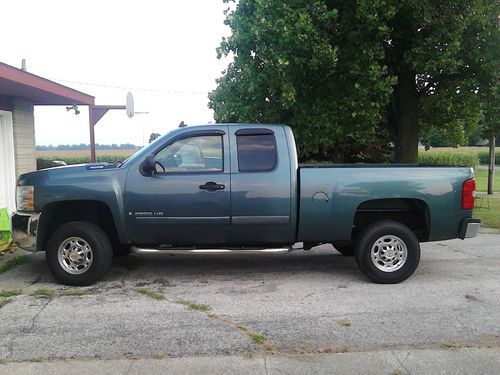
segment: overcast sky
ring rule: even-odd
[[[227,65],[229,60],[217,60],[215,49],[229,30],[224,24],[224,9],[229,6],[221,0],[141,1],[103,1],[87,0],[83,2],[24,0],[2,0],[0,61],[20,68],[22,58],[26,58],[28,71],[97,97],[96,104],[125,104],[127,88],[113,88],[76,83],[81,82],[110,86],[129,87],[134,96],[136,111],[149,112],[129,120],[124,111],[111,111],[96,125],[96,143],[132,143],[139,145],[147,142],[152,131],[164,133],[178,125],[181,120],[189,124],[198,124],[213,121],[213,112],[207,108],[207,93],[216,87],[215,80]],[[35,108],[36,143],[40,145],[89,143],[87,110],[85,106],[77,117],[63,107],[39,107]]]

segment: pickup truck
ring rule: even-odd
[[[466,167],[424,167],[416,165],[299,165],[292,129],[284,125],[218,124],[184,127],[173,130],[119,164],[100,163],[52,168],[20,175],[17,184],[17,211],[12,217],[13,236],[19,247],[32,251],[45,251],[48,268],[59,282],[70,285],[89,285],[104,277],[111,267],[113,257],[131,252],[170,252],[239,251],[309,249],[320,244],[330,244],[344,255],[353,255],[361,271],[370,279],[379,283],[398,283],[408,278],[416,269],[420,259],[420,242],[477,236],[480,220],[472,218],[475,184],[473,169]]]

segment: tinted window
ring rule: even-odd
[[[200,136],[183,139],[167,146],[156,154],[155,160],[159,163],[156,167],[157,172],[223,172],[223,149],[222,136],[216,135],[214,136]]]
[[[273,170],[276,164],[277,155],[275,137],[271,134],[262,134],[258,135],[237,135],[238,161],[239,172],[260,172]]]

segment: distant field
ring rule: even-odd
[[[56,156],[61,157],[83,157],[90,156],[90,150],[46,150],[42,151],[36,151],[36,156],[43,158],[52,158]],[[96,156],[124,156],[128,157],[138,150],[96,150]]]
[[[429,151],[425,151],[422,149],[419,150],[420,153],[425,152],[443,152],[464,153],[473,153],[484,152],[488,153],[489,149],[488,147],[456,147],[458,148],[450,147],[432,147]],[[500,152],[500,147],[496,147],[495,150],[496,154]]]
[[[489,147],[459,147],[455,148],[451,147],[432,147],[429,151],[425,151],[423,148],[419,148],[419,159],[427,164],[434,164],[457,165],[468,165],[475,166],[478,162],[483,165],[489,163]],[[500,166],[500,147],[495,147],[495,164]]]

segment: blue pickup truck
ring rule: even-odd
[[[179,128],[158,139],[123,162],[114,164],[90,164],[47,169],[21,175],[17,184],[17,211],[12,218],[13,237],[20,247],[32,251],[45,251],[47,266],[59,282],[71,285],[89,285],[102,278],[110,269],[113,257],[131,252],[153,252],[162,253],[189,251],[200,253],[217,249],[242,252],[268,249],[289,250],[297,248],[310,249],[316,245],[328,243],[344,255],[354,255],[360,270],[370,279],[379,283],[398,283],[408,278],[417,268],[420,258],[420,242],[477,236],[480,220],[472,218],[475,184],[472,168],[427,167],[414,165],[299,165],[292,129],[283,125],[220,124]]]

